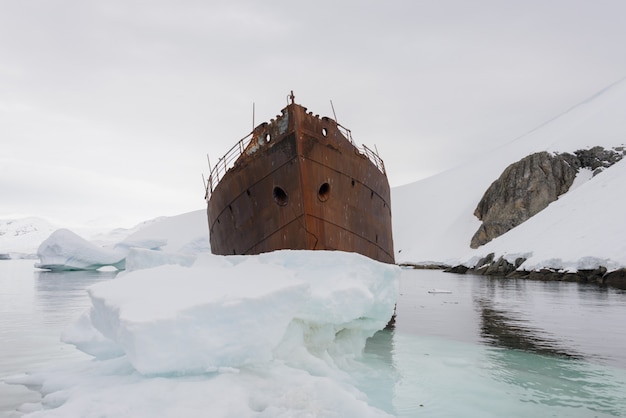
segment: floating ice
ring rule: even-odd
[[[95,270],[104,266],[112,266],[123,270],[126,252],[121,250],[113,250],[99,247],[91,243],[69,230],[65,229],[59,229],[52,233],[49,238],[42,242],[37,252],[40,262],[34,266],[39,268],[53,270]]]
[[[320,354],[330,351],[336,354],[343,351],[352,355],[354,347],[362,347],[369,336],[383,328],[392,315],[396,296],[395,278],[398,268],[376,262],[360,255],[335,252],[312,252],[282,251],[253,257],[224,257],[202,253],[192,266],[166,264],[161,266],[124,273],[116,280],[100,283],[88,289],[93,305],[89,314],[76,324],[84,332],[66,332],[64,339],[91,354],[107,358],[123,351],[136,370],[143,374],[200,373],[225,367],[233,368],[268,361],[281,352],[286,358],[291,350],[303,347],[312,352]],[[154,263],[161,257],[167,262],[172,262],[171,256],[161,252],[141,250],[129,253],[128,264],[137,264],[132,258],[146,259],[146,253],[150,253]],[[88,319],[95,330],[87,330],[84,321]],[[104,341],[103,349],[97,346],[98,341]],[[181,259],[187,265],[189,260]]]
[[[428,293],[433,294],[450,294],[453,292],[449,290],[441,289],[434,288],[429,290],[428,289]]]
[[[120,269],[128,268],[133,269],[145,268],[152,265],[167,264],[173,264],[191,265],[195,259],[195,255],[204,252],[210,251],[206,222],[206,211],[195,211],[172,217],[167,217],[156,220],[143,227],[110,248],[102,247],[94,244],[66,229],[59,229],[52,233],[39,247],[37,254],[41,261],[35,267],[52,270],[95,270],[108,265]],[[128,253],[140,249],[164,251],[156,256],[153,252],[142,252],[143,256],[135,253],[132,264],[126,264],[126,258]]]
[[[14,379],[13,383],[41,386],[43,410],[32,405],[22,409],[36,417],[133,416],[139,417],[158,416],[168,417],[208,415],[245,417],[342,416],[378,417],[389,415],[372,405],[346,370],[357,366],[367,339],[385,326],[393,314],[398,290],[399,267],[378,262],[354,253],[318,251],[282,251],[254,256],[217,256],[206,253],[197,256],[191,265],[187,257],[179,259],[160,251],[130,250],[127,263],[150,267],[119,273],[114,280],[98,283],[88,289],[93,306],[63,335],[63,339],[97,359]]]

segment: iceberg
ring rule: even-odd
[[[380,417],[390,415],[372,404],[347,370],[364,366],[359,362],[368,338],[385,327],[393,314],[398,293],[399,267],[378,262],[358,254],[333,251],[282,251],[252,256],[218,256],[207,253],[178,259],[167,253],[142,249],[129,251],[126,263],[137,266],[136,270],[122,272],[112,280],[98,283],[87,289],[92,305],[62,336],[62,340],[93,356],[93,360],[11,379],[11,383],[40,387],[43,395],[42,405],[25,406],[23,411],[35,417],[127,416],[131,413],[135,417],[197,415],[245,417],[338,416]]]
[[[103,267],[113,267],[119,270],[145,268],[152,263],[163,264],[179,263],[190,265],[194,261],[197,254],[210,251],[206,222],[206,212],[201,210],[170,217],[161,218],[146,223],[117,243],[108,247],[99,246],[81,237],[68,229],[58,229],[39,245],[37,252],[40,262],[35,267],[54,271],[71,270],[96,270]],[[153,252],[135,253],[130,265],[125,261],[129,253],[140,249],[162,251],[161,255]],[[119,231],[113,230],[111,236],[119,235]]]
[[[103,248],[91,243],[68,229],[58,229],[51,234],[48,238],[41,243],[37,251],[40,262],[34,265],[38,268],[52,270],[94,270],[106,266],[111,266],[120,269],[124,269],[125,264],[126,251],[121,250]]]
[[[379,263],[361,255],[335,252],[285,251],[256,256],[238,256],[224,257],[201,253],[190,267],[187,259],[182,259],[184,265],[174,264],[167,253],[152,251],[154,263],[159,255],[165,259],[163,265],[122,273],[118,279],[97,284],[88,289],[93,307],[77,323],[75,329],[64,334],[64,340],[91,354],[106,358],[123,353],[138,372],[147,375],[175,373],[201,373],[226,367],[233,368],[269,361],[278,356],[287,359],[295,348],[305,347],[310,353],[352,353],[354,347],[363,347],[366,339],[385,326],[392,316],[397,293],[397,267]],[[146,250],[129,253],[129,265],[136,255],[146,260]]]

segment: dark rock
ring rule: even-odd
[[[505,276],[510,273],[516,270],[516,266],[506,261],[502,256],[498,260],[490,264],[483,274],[488,275],[501,276]]]
[[[476,248],[507,232],[542,210],[564,193],[568,191],[578,171],[582,168],[590,168],[595,175],[622,159],[626,152],[623,147],[617,147],[612,150],[606,150],[602,147],[598,146],[585,150],[580,150],[570,153],[553,154],[542,152],[532,154],[507,167],[498,179],[492,183],[483,196],[474,212],[475,216],[483,222],[472,238],[470,244],[471,248]]]
[[[474,213],[483,223],[473,237],[470,246],[476,248],[492,240],[525,221],[546,207],[569,189],[577,173],[576,169],[565,158],[545,152],[540,152],[526,157],[508,167],[497,180],[492,183],[483,196]]]
[[[604,285],[626,290],[626,268],[621,269],[607,273],[607,269],[602,266],[595,269],[581,270],[574,272],[567,272],[559,271],[549,268],[544,268],[536,271],[516,270],[526,260],[523,258],[516,259],[515,264],[508,263],[502,256],[495,260],[492,253],[479,261],[474,268],[470,268],[460,265],[448,268],[443,271],[447,272],[461,274],[470,273],[481,275],[504,277],[508,279],[525,279],[543,281],[559,281],[585,283]]]
[[[604,284],[608,286],[616,287],[617,288],[626,290],[626,269],[622,268],[623,269],[616,270],[606,274],[603,279]]]
[[[492,263],[495,257],[495,253],[489,253],[489,254],[478,261],[475,266],[474,269],[476,269],[480,268],[484,266],[487,266]]]
[[[529,271],[521,270],[516,270],[509,273],[504,277],[514,279],[523,278],[527,278],[527,277],[530,273]]]
[[[430,270],[444,270],[450,267],[449,265],[439,264],[434,263],[432,264],[427,264],[407,263],[399,263],[398,266],[405,268],[419,269]]]
[[[547,269],[541,269],[543,270],[535,271],[530,271],[526,278],[532,280],[548,281],[552,279],[552,274],[555,273],[551,270]]]
[[[586,282],[593,283],[602,284],[603,280],[607,270],[605,267],[600,266],[599,268],[590,270],[579,270],[577,274],[581,276],[581,282]]]
[[[587,150],[579,150],[574,152],[574,153],[580,162],[581,167],[585,167],[595,171],[595,170],[607,168],[619,161],[623,156],[623,149],[605,150],[603,147],[597,146]]]
[[[560,275],[560,281],[571,282],[586,282],[586,277],[583,275],[576,273],[569,272],[567,273],[559,273]]]
[[[456,266],[450,267],[444,270],[444,272],[455,273],[460,274],[464,274],[470,269],[467,267],[462,265],[458,265]]]

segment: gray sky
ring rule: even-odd
[[[67,225],[92,221],[125,227],[161,215],[173,215],[205,207],[201,174],[208,172],[206,153],[215,161],[252,128],[252,102],[256,106],[256,124],[278,115],[292,89],[298,102],[318,114],[332,116],[331,99],[339,122],[351,129],[356,142],[377,147],[386,164],[392,187],[411,182],[456,165],[513,139],[626,75],[626,1],[616,0],[467,1],[463,0],[411,1],[170,1],[8,1],[0,3],[0,218],[42,216]]]

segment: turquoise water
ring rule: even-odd
[[[378,333],[368,341],[363,361],[367,368],[355,371],[355,379],[375,406],[401,417],[551,417],[583,417],[626,416],[626,292],[572,283],[522,281],[447,274],[439,271],[403,270],[395,330]],[[59,334],[90,305],[84,289],[97,282],[115,277],[115,273],[93,272],[49,273],[33,270],[33,261],[1,261],[0,271],[0,378],[50,365],[88,357],[59,341]],[[20,403],[38,401],[39,395],[22,387],[0,383],[0,417],[20,416],[14,410]],[[447,290],[451,293],[428,293],[433,289]]]
[[[391,364],[398,374],[394,387],[393,402],[395,414],[399,416],[450,417],[545,417],[587,417],[626,416],[626,295],[623,291],[573,283],[512,280],[448,274],[438,271],[405,271],[402,279],[395,331],[388,336],[378,335],[373,339],[389,339]],[[452,293],[427,293],[435,287]]]

